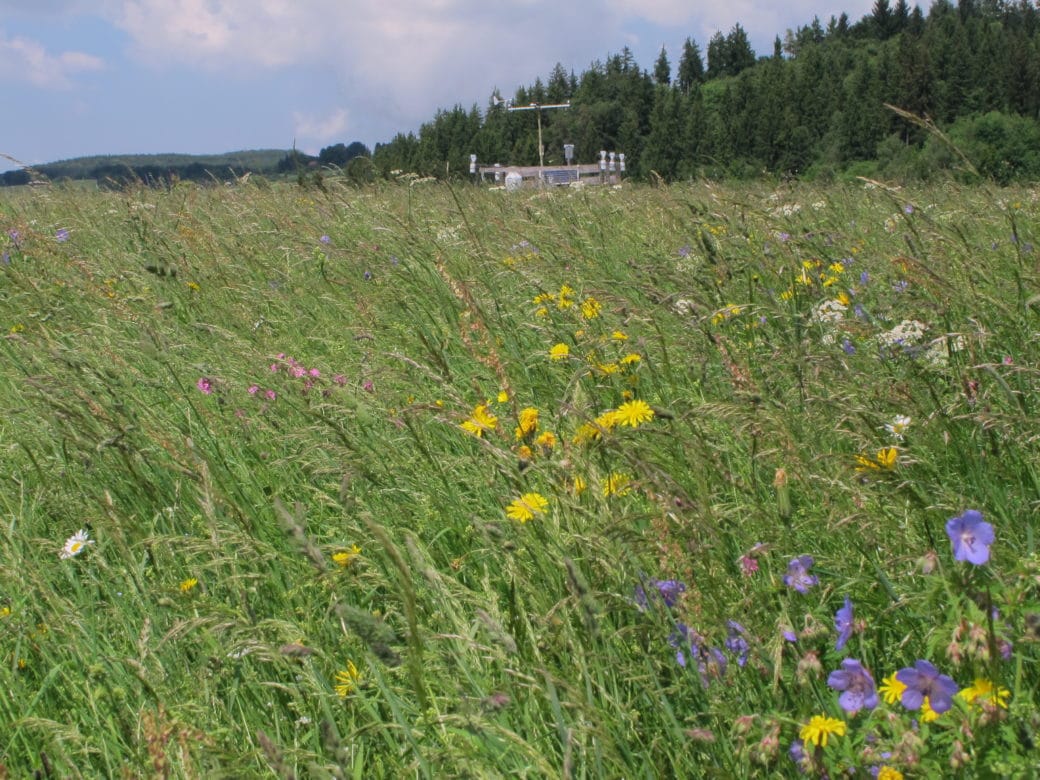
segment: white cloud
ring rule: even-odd
[[[58,54],[51,54],[38,42],[21,37],[7,38],[0,34],[0,79],[11,81],[23,81],[44,89],[67,89],[72,87],[74,75],[82,72],[102,70],[105,63],[98,57],[81,52],[71,51]]]
[[[293,112],[293,128],[294,136],[299,142],[299,146],[303,151],[315,154],[320,146],[326,145],[330,142],[338,142],[342,140],[346,131],[350,128],[349,115],[345,109],[337,109],[330,114],[323,116],[317,116],[302,112]]]

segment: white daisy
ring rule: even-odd
[[[898,440],[902,440],[911,423],[911,418],[904,415],[897,415],[892,422],[883,425],[886,431]]]
[[[89,545],[94,543],[89,537],[86,530],[82,529],[66,540],[63,548],[59,554],[60,559],[67,559],[78,555]]]

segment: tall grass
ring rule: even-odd
[[[52,188],[1,199],[0,339],[0,517],[0,763],[9,776],[307,777],[458,776],[674,777],[821,774],[1026,775],[1036,770],[1038,595],[1038,282],[1035,190],[676,186],[512,194],[436,184],[354,190],[332,179],[323,191],[259,184],[85,193]],[[970,692],[987,680],[1010,695],[960,698],[934,721],[894,700],[847,713],[827,678],[846,658],[860,660],[877,681],[926,659]],[[997,532],[986,565],[954,561],[945,523],[968,509],[978,509]],[[784,584],[791,561],[809,554],[818,582],[801,593]],[[847,645],[837,651],[835,614],[849,595],[856,614]],[[803,729],[818,714],[841,722],[825,748]],[[64,559],[61,545],[82,528],[91,542]],[[887,429],[899,414],[910,418],[901,439]],[[632,400],[652,409],[621,424]]]

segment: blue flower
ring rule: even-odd
[[[835,627],[838,632],[838,637],[835,649],[840,650],[845,646],[853,631],[853,607],[850,599],[847,595],[844,600],[844,606],[837,611],[835,617]]]
[[[827,681],[829,687],[842,692],[839,698],[839,704],[845,711],[851,715],[864,708],[873,709],[879,703],[874,680],[870,674],[862,665],[860,661],[853,659],[844,659],[841,665],[841,669],[835,671],[830,674]]]
[[[62,243],[66,242],[69,237],[69,232],[66,228],[61,228],[56,231],[56,238],[57,242]]]
[[[940,714],[949,710],[952,706],[952,697],[958,693],[958,686],[951,677],[941,674],[934,665],[925,660],[918,660],[913,667],[904,668],[896,673],[896,679],[907,686],[900,699],[902,704],[909,709],[918,710],[927,696],[931,710]]]
[[[982,565],[988,561],[990,552],[989,547],[995,540],[994,531],[992,525],[982,520],[982,515],[978,510],[968,509],[960,516],[948,520],[946,524],[946,531],[952,543],[954,559],[958,561],[966,561],[976,565]]]
[[[736,621],[731,620],[727,622],[728,630],[728,636],[724,643],[727,650],[737,656],[737,662],[739,667],[744,667],[747,661],[750,650],[749,644],[744,637],[746,632],[743,626]]]
[[[813,556],[805,555],[791,560],[788,566],[787,573],[783,578],[784,585],[802,594],[807,593],[809,588],[818,583],[818,577],[808,574],[808,570],[814,563]]]
[[[649,584],[657,590],[666,607],[671,608],[678,602],[680,596],[686,589],[685,584],[677,580],[650,580]],[[640,611],[645,611],[649,606],[649,600],[644,585],[638,585],[635,590],[634,600]]]

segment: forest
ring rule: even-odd
[[[818,18],[775,39],[772,53],[757,57],[741,24],[713,36],[704,49],[692,37],[686,40],[673,68],[672,54],[663,49],[651,70],[641,68],[627,48],[577,75],[557,64],[546,78],[515,90],[512,105],[571,103],[571,109],[541,112],[546,162],[563,164],[563,143],[575,143],[579,162],[594,161],[601,149],[626,153],[630,174],[640,179],[741,178],[770,175],[815,179],[848,176],[883,176],[920,179],[941,175],[988,178],[1003,183],[1040,176],[1040,11],[1032,1],[936,0],[926,12],[903,1],[877,0],[870,14],[853,23],[845,13],[824,23]],[[416,133],[403,133],[376,148],[372,159],[378,171],[405,171],[434,176],[466,175],[471,153],[484,163],[535,164],[538,157],[535,111],[511,112],[495,100],[484,109],[460,106],[440,111]]]

